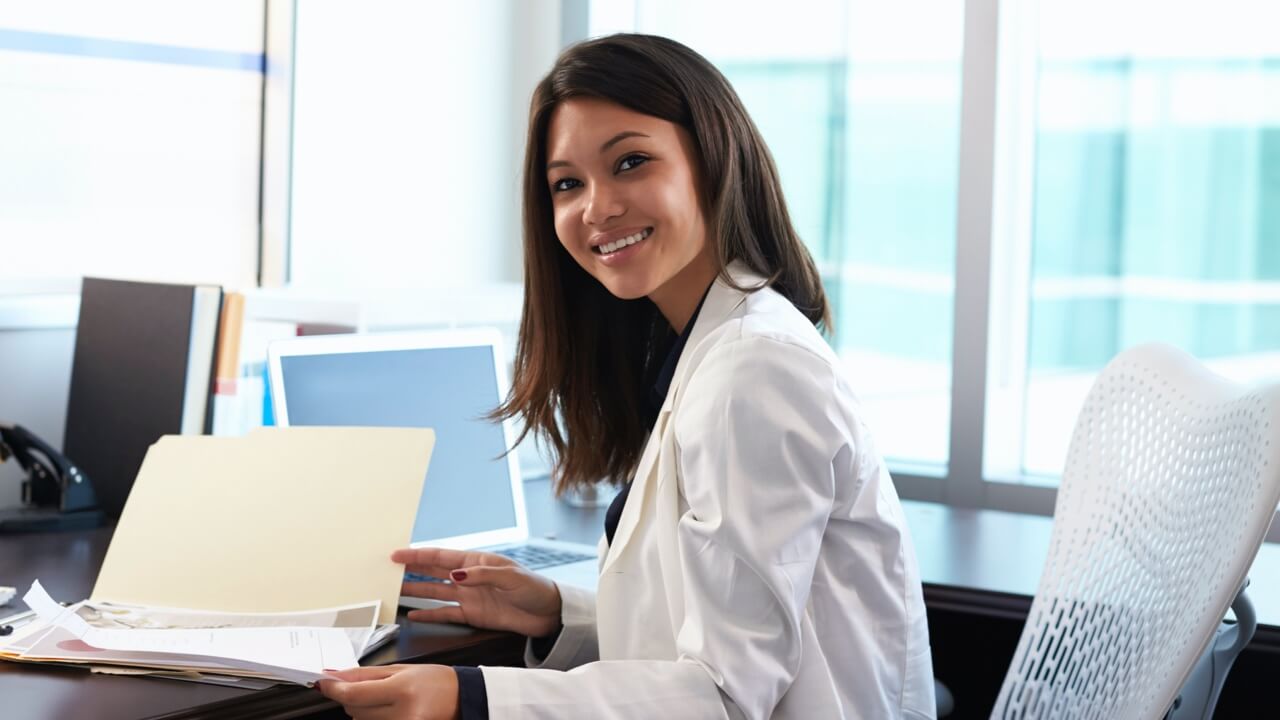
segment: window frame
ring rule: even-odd
[[[1005,298],[1028,290],[1032,191],[1027,182],[1034,168],[1034,114],[1008,101],[1012,93],[996,91],[1015,86],[1020,94],[1035,93],[1034,65],[999,62],[1002,52],[1025,58],[1031,51],[1027,33],[1011,31],[1035,26],[1035,5],[994,0],[964,0],[957,204],[949,458],[945,467],[891,461],[889,465],[901,498],[961,507],[1053,516],[1058,488],[1028,482],[1033,476],[1022,474],[1006,476],[990,472],[986,460],[988,421],[988,392],[992,340],[998,347],[1021,348],[1019,357],[1009,356],[1004,373],[1026,368],[1026,322],[1014,318],[998,324],[992,322],[993,296],[1005,307]],[[563,45],[586,38],[591,6],[600,0],[562,0]],[[1267,535],[1266,542],[1280,542],[1280,510]],[[1010,282],[993,287],[993,265]],[[634,28],[635,0],[629,0],[628,5]],[[1009,141],[997,144],[997,127]],[[608,14],[615,23],[620,14],[616,9]]]
[[[264,36],[264,79],[263,83],[261,143],[259,250],[258,254],[257,285],[263,288],[284,288],[289,281],[291,230],[293,115],[295,46],[297,10],[296,0],[267,0]]]

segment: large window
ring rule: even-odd
[[[248,0],[176,5],[162,0],[123,0],[109,4],[59,0],[0,8],[0,109],[0,145],[0,295],[87,274],[245,286],[294,284],[317,293],[356,295],[368,288],[393,288],[394,319],[371,327],[410,327],[442,315],[457,323],[458,309],[412,296],[413,289],[471,288],[477,299],[457,306],[516,308],[486,287],[519,280],[519,178],[528,95],[563,43],[619,30],[672,36],[710,58],[737,88],[775,156],[794,221],[820,266],[834,309],[833,346],[847,365],[875,435],[905,497],[1049,513],[1077,411],[1098,369],[1124,348],[1153,339],[1178,345],[1239,382],[1280,377],[1280,32],[1280,4],[1272,0],[793,0],[590,0],[556,3],[504,0],[461,6],[376,0],[357,6]]]
[[[262,90],[264,0],[177,4],[158,0],[125,0],[109,3],[60,1],[4,4],[0,11],[0,236],[0,284],[28,285],[41,279],[62,280],[88,274],[142,279],[204,281],[244,286],[256,282],[258,243],[259,160]]]
[[[1120,350],[1145,341],[1165,341],[1187,350],[1224,375],[1246,382],[1280,374],[1280,32],[1280,5],[1270,0],[1178,4],[1148,0],[1044,0],[1007,7],[1000,147],[1010,161],[1000,168],[1008,177],[995,201],[1005,222],[992,248],[1003,269],[992,275],[993,301],[987,473],[991,476],[1055,485],[1062,468],[1074,418],[1097,371]]]
[[[896,462],[932,474],[944,474],[948,458],[961,46],[961,0],[884,3],[870,0],[810,0],[787,3],[774,2],[642,0],[631,5],[605,1],[593,3],[591,35],[630,30],[671,36],[708,57],[731,81],[769,145],[779,169],[793,221],[820,266],[834,310],[835,328],[831,340],[851,373],[882,451]]]
[[[893,3],[842,0],[772,3],[601,0],[591,3],[591,34],[633,30],[673,36],[708,56],[733,81],[774,152],[799,229],[820,263],[838,314],[833,343],[849,367],[904,496],[1049,513],[1078,409],[1095,375],[1110,358],[1131,345],[1158,339],[1186,349],[1223,374],[1246,383],[1280,375],[1280,39],[1280,6],[1270,0],[1170,3],[1153,0],[969,0]]]

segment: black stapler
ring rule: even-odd
[[[0,533],[10,533],[84,529],[99,527],[103,522],[103,514],[98,506],[91,480],[63,455],[20,425],[0,422],[0,463],[13,457],[28,476],[22,482],[21,493],[23,506],[15,509],[0,510]]]

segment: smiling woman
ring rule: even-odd
[[[827,303],[813,262],[790,222],[771,155],[729,83],[701,56],[674,41],[654,36],[617,34],[568,48],[533,94],[524,179],[525,300],[512,393],[493,417],[521,416],[527,429],[550,441],[558,489],[610,480],[624,485],[607,513],[597,594],[551,582],[494,553],[413,549],[392,556],[414,572],[452,579],[450,583],[407,583],[404,592],[457,604],[416,613],[414,620],[453,622],[528,633],[527,668],[456,669],[409,667],[357,672],[323,689],[357,717],[496,717],[687,718],[929,718],[935,715],[931,663],[920,576],[897,495],[837,357],[817,329],[828,321]]]
[[[548,132],[548,171],[557,237],[571,256],[616,297],[629,300],[648,296],[677,333],[682,332],[700,297],[716,273],[706,240],[706,223],[700,207],[695,172],[696,151],[689,133],[678,125],[600,99],[580,97],[563,101],[552,114]]]
[[[603,480],[624,485],[634,472],[652,424],[647,394],[669,351],[715,276],[741,289],[723,270],[735,260],[761,276],[815,324],[830,324],[828,305],[817,269],[793,227],[770,152],[732,87],[709,62],[683,45],[657,36],[620,35],[582,44],[566,52],[533,92],[524,173],[525,300],[512,394],[500,414],[523,417],[526,428],[544,437],[557,458],[558,491]],[[641,237],[632,249],[619,251],[616,242]],[[614,252],[602,253],[596,247],[611,244]]]

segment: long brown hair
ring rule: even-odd
[[[625,483],[636,469],[652,420],[646,397],[674,334],[650,300],[618,300],[576,263],[557,239],[546,173],[546,135],[552,113],[560,102],[573,97],[595,97],[677,124],[689,132],[695,143],[700,199],[709,222],[708,242],[721,279],[737,288],[725,272],[729,262],[740,261],[788,299],[816,326],[830,325],[828,305],[815,264],[790,222],[774,161],[732,86],[712,64],[688,47],[664,37],[620,33],[583,42],[566,49],[532,93],[523,181],[524,301],[511,394],[491,417],[524,419],[521,440],[531,431],[549,445],[556,458],[553,474],[557,491],[601,481]]]

